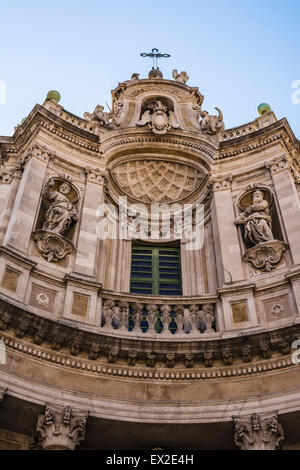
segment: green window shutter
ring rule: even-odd
[[[180,249],[173,247],[155,247],[136,245],[132,245],[132,252],[131,277],[130,289],[131,293],[165,295],[181,295],[181,274]]]

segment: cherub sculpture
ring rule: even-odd
[[[189,77],[185,71],[183,71],[180,73],[178,73],[177,69],[175,69],[172,71],[172,75],[175,81],[180,82],[178,83],[186,84],[187,80],[188,82]]]
[[[219,108],[215,107],[215,109],[218,111],[218,115],[209,115],[208,111],[205,110],[200,113],[202,120],[200,121],[200,125],[202,132],[213,135],[218,133],[219,132],[224,130],[223,114]]]

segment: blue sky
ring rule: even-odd
[[[262,102],[269,102],[278,119],[286,116],[296,136],[300,139],[300,105],[292,104],[292,82],[300,79],[300,0],[212,0],[154,0],[150,2],[140,1],[65,0],[46,2],[35,0],[3,0],[0,4],[0,79],[6,83],[6,104],[0,104],[0,135],[12,135],[14,126],[27,116],[36,103],[42,104],[49,89],[58,89],[62,96],[61,103],[70,112],[82,116],[84,111],[92,111],[96,104],[110,103],[111,97],[110,92],[117,84],[129,78],[134,71],[140,73],[140,78],[146,77],[152,64],[150,60],[140,57],[140,52],[148,52],[154,47],[171,54],[171,58],[162,60],[158,63],[166,78],[171,78],[172,69],[186,70],[190,78],[188,85],[197,86],[205,98],[203,108],[213,112],[216,105],[222,109],[226,128],[252,121],[257,115],[256,106]]]

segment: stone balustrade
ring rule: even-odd
[[[227,141],[247,135],[259,130],[260,127],[258,121],[254,121],[250,123],[245,125],[232,128],[225,130],[224,134],[223,135],[223,141]]]
[[[64,111],[64,109],[59,109],[58,114],[59,117],[64,120],[71,123],[73,125],[93,134],[98,134],[99,132],[99,124],[97,123],[88,121],[72,114],[68,112]]]
[[[216,305],[213,303],[193,304],[145,303],[137,301],[127,301],[110,298],[103,298],[102,328],[110,333],[115,331],[124,334],[145,334],[148,336],[163,336],[165,337],[173,335],[180,336],[199,336],[201,333],[207,335],[216,333]]]

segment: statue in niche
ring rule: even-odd
[[[219,132],[223,131],[225,127],[223,120],[223,115],[220,109],[216,107],[214,108],[218,111],[218,115],[209,115],[208,111],[205,110],[201,111],[200,116],[203,118],[200,122],[200,126],[203,133],[206,133],[212,135],[216,134]]]
[[[236,224],[244,224],[244,231],[245,239],[251,241],[255,245],[275,239],[272,232],[272,222],[271,217],[269,214],[269,203],[264,197],[263,191],[257,189],[252,192],[252,204],[246,207],[245,211],[238,216],[236,220]]]
[[[188,82],[189,77],[185,71],[183,71],[180,73],[178,73],[177,69],[175,69],[172,71],[172,75],[175,81],[180,82],[178,83],[186,84],[187,80]]]
[[[48,231],[59,234],[64,234],[69,228],[73,220],[75,223],[78,219],[77,211],[74,206],[70,201],[67,196],[71,191],[70,185],[66,182],[61,183],[58,188],[58,190],[54,189],[55,185],[55,181],[52,177],[46,185],[43,196],[52,203],[46,212],[45,217],[46,219],[42,229]]]

